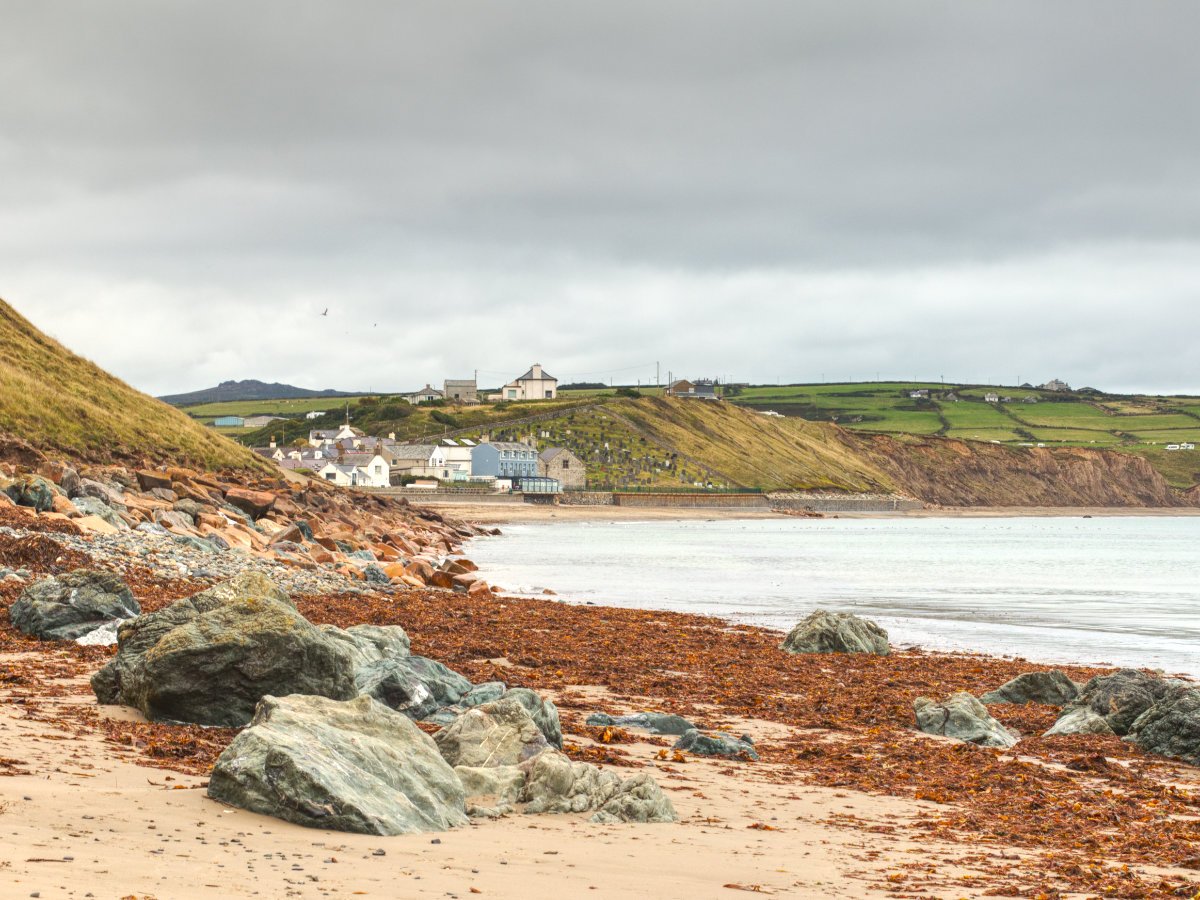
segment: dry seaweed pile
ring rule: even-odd
[[[14,537],[0,533],[0,567],[16,569],[27,569],[42,574],[56,574],[85,566],[91,562],[91,558],[86,554],[66,548],[50,538],[38,533],[34,533],[23,537]]]

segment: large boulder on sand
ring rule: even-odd
[[[1079,686],[1058,669],[1052,671],[1024,673],[1009,681],[1000,687],[981,696],[980,700],[985,704],[1018,704],[1035,703],[1062,706],[1076,699],[1079,694]]]
[[[14,626],[25,633],[42,639],[61,640],[76,640],[115,620],[129,619],[140,614],[140,606],[130,590],[119,577],[111,573],[79,569],[63,575],[48,577],[28,587],[11,606],[9,616]]]
[[[791,654],[834,653],[865,653],[884,656],[889,654],[888,636],[886,631],[872,621],[846,613],[835,613],[823,610],[816,610],[792,629],[781,645],[781,649]]]
[[[1172,691],[1172,684],[1159,677],[1131,669],[1124,669],[1110,675],[1094,677],[1085,684],[1076,700],[1066,706],[1060,719],[1047,734],[1096,733],[1098,726],[1094,720],[1101,717],[1113,733],[1123,736],[1129,732],[1135,720]],[[1093,715],[1082,713],[1084,709],[1090,710]],[[1081,732],[1080,728],[1092,729]]]
[[[1200,766],[1200,688],[1189,686],[1175,686],[1168,695],[1159,701],[1135,720],[1126,739],[1153,753],[1182,760],[1192,765]]]
[[[444,758],[453,766],[486,767],[518,765],[534,757],[550,746],[542,731],[521,702],[515,698],[504,698],[465,711],[451,723],[437,732],[433,738]]]
[[[925,733],[949,737],[987,747],[1008,748],[1013,746],[1019,741],[1019,736],[1009,731],[989,714],[985,706],[971,694],[958,692],[939,703],[927,698],[918,698],[913,704],[919,729]]]
[[[433,741],[408,718],[363,695],[345,703],[320,696],[263,697],[251,722],[220,756],[209,779],[208,795],[215,800],[305,826],[378,835],[393,835],[444,830],[466,824],[464,791],[459,778],[439,754]]]
[[[240,726],[250,721],[258,701],[266,695],[313,694],[340,700],[356,696],[352,655],[345,645],[302,617],[280,589],[259,573],[248,573],[124,624],[118,632],[118,655],[93,678],[92,686],[100,702],[132,705],[152,720],[173,720],[207,725]]]

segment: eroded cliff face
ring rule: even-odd
[[[1143,458],[1113,451],[1082,448],[1021,448],[940,438],[843,433],[843,439],[887,473],[900,489],[928,503],[946,506],[1020,506],[1173,507],[1200,506],[1200,487],[1183,493],[1175,489]]]

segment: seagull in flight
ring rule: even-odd
[[[324,308],[326,309],[320,314],[322,317],[326,317],[328,313],[328,308]]]

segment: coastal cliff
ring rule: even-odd
[[[876,467],[886,473],[899,489],[927,503],[945,506],[1050,507],[1095,507],[1171,508],[1200,506],[1200,489],[1177,491],[1146,459],[1114,451],[1085,448],[1020,448],[942,438],[923,438],[906,435],[864,435],[843,431],[841,437],[847,446],[864,455]]]

